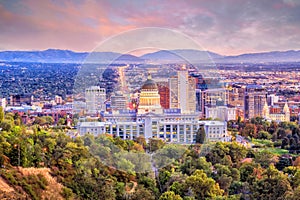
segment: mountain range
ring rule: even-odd
[[[53,63],[107,63],[105,64],[114,63],[176,63],[180,62],[199,63],[204,63],[213,61],[217,63],[253,63],[276,62],[300,62],[300,50],[296,51],[295,50],[285,51],[277,51],[257,53],[251,53],[234,56],[225,56],[213,52],[188,49],[168,50],[161,50],[156,52],[145,54],[139,57],[128,54],[122,54],[114,52],[76,52],[68,50],[50,49],[42,51],[4,51],[0,52],[0,61],[9,62],[30,62]]]

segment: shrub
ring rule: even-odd
[[[73,195],[73,193],[71,189],[66,187],[63,187],[61,194],[65,199],[71,199]]]

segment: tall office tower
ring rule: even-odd
[[[173,77],[169,78],[169,84],[170,100],[170,108],[179,108],[179,103],[178,86],[178,81],[177,77]]]
[[[160,97],[160,103],[163,109],[169,109],[170,107],[170,92],[168,82],[159,81],[161,82],[157,82],[158,90]]]
[[[269,94],[271,95],[267,95],[267,101],[268,105],[269,105],[273,106],[275,102],[276,103],[277,103],[279,99],[279,96],[276,96],[276,94]]]
[[[126,103],[127,103],[126,101],[126,97],[122,94],[123,93],[119,91],[117,92],[111,96],[111,106],[112,110],[125,110],[127,108]]]
[[[244,111],[245,119],[250,119],[258,116],[261,117],[262,117],[263,113],[263,109],[266,101],[266,91],[262,86],[258,85],[248,85],[246,88],[245,92]]]
[[[240,108],[240,107],[244,109],[244,102],[245,86],[235,84],[227,88],[228,94],[228,104],[229,104],[236,107]]]
[[[196,89],[199,89],[204,90],[208,89],[208,86],[205,80],[201,74],[194,74],[196,73],[190,75],[195,78]]]
[[[198,112],[202,112],[202,93],[201,89],[196,89],[196,111]]]
[[[186,96],[187,100],[187,111],[190,112],[195,112],[196,110],[196,89],[195,78],[191,77],[188,77],[188,96]]]
[[[187,71],[178,71],[176,77],[173,77],[169,78],[170,99],[170,108],[180,108],[182,113],[192,113],[196,111],[196,97],[195,80],[194,78],[189,76]]]
[[[98,87],[100,86],[91,86],[85,90],[86,109],[86,113],[89,114],[96,114],[100,112],[101,111],[105,111],[106,109],[105,105],[106,97],[106,90],[103,88]]]

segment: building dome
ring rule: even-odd
[[[152,79],[150,74],[149,73],[148,78],[144,84],[143,85],[141,89],[139,100],[138,111],[139,114],[143,114],[151,112],[154,113],[162,113],[162,109],[160,103],[160,97],[156,83]]]
[[[144,84],[143,83],[142,90],[158,90],[157,83],[156,85],[155,81],[153,81],[150,74],[149,73],[148,78]]]

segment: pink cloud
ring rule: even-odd
[[[17,11],[5,8],[0,2],[0,49],[35,49],[58,48],[82,51],[88,51],[92,49],[101,41],[115,34],[135,28],[154,27],[170,28],[186,33],[208,49],[224,54],[233,54],[258,49],[258,45],[262,44],[260,48],[273,49],[272,41],[282,41],[283,46],[293,48],[297,43],[281,37],[286,33],[295,39],[299,38],[299,24],[294,23],[290,25],[288,21],[283,20],[292,18],[298,23],[296,11],[292,12],[296,5],[294,0],[286,0],[282,3],[263,3],[259,0],[250,1],[246,3],[236,0],[222,1],[194,0],[184,1],[151,1],[135,0],[129,1],[87,0],[75,2],[70,0],[55,3],[51,0],[38,1],[34,0],[24,0],[19,3],[23,10]],[[277,19],[283,19],[282,23]]]

